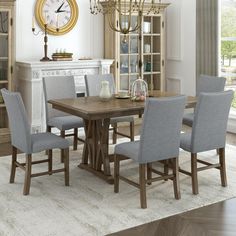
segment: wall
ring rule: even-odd
[[[49,56],[58,48],[66,49],[66,51],[74,53],[74,58],[86,57],[99,58],[103,58],[103,20],[102,16],[94,16],[90,14],[89,7],[89,0],[77,0],[79,8],[79,18],[77,23],[73,30],[66,34],[61,36],[48,36],[48,50],[49,50],[48,54]],[[32,18],[34,10],[34,5],[37,0],[17,0],[16,3],[16,61],[27,60],[38,60],[43,57],[43,47],[44,43],[42,33],[37,36],[33,35],[31,30],[32,24]],[[39,29],[36,24],[36,30]]]
[[[167,21],[167,28],[166,59],[166,75],[167,89],[170,91],[179,92],[188,95],[195,95],[196,67],[196,0],[169,0],[165,2],[171,2],[171,5],[167,9],[166,15]]]

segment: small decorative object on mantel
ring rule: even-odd
[[[99,95],[100,99],[103,101],[108,101],[111,97],[112,96],[111,93],[109,85],[109,81],[107,81],[103,80],[102,82],[101,80],[101,89]]]
[[[73,60],[72,55],[73,57],[73,53],[69,53],[64,50],[64,52],[60,52],[56,51],[56,52],[52,54],[53,61],[71,61]]]
[[[135,80],[132,85],[131,92],[131,100],[134,101],[145,101],[147,96],[148,96],[148,87],[147,82],[140,78],[136,80]]]

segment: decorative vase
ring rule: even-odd
[[[102,101],[107,101],[111,98],[111,94],[109,84],[109,82],[104,80],[105,81],[101,81],[101,88],[99,96],[100,97]]]
[[[148,87],[147,83],[142,79],[140,78],[136,80],[135,80],[132,85],[131,92],[131,100],[136,101],[145,101],[147,96],[148,96]]]

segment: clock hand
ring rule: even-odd
[[[61,8],[63,7],[64,3],[64,1],[55,12],[56,13],[64,12],[66,11],[62,11]]]

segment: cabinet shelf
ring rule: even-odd
[[[8,84],[9,83],[8,80],[0,80],[0,84]]]
[[[5,104],[0,104],[0,108],[5,108],[6,107]]]
[[[8,36],[8,33],[4,33],[0,32],[0,36]]]
[[[8,57],[0,57],[0,61],[8,61]]]

